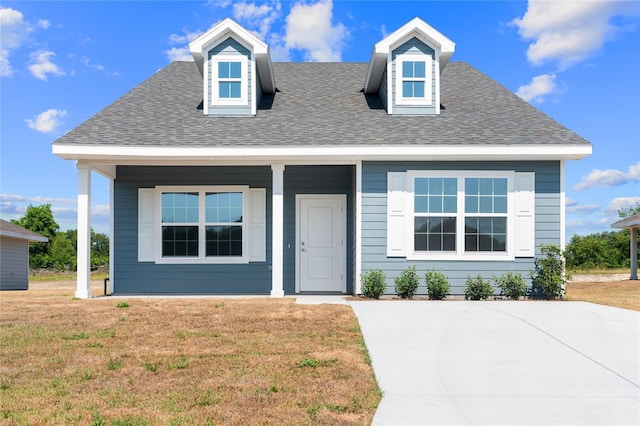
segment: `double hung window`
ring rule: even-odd
[[[405,55],[397,56],[396,75],[396,102],[401,105],[431,105],[432,101],[432,58],[428,55]]]
[[[413,171],[407,173],[407,233],[406,256],[418,260],[425,259],[462,259],[513,258],[514,252],[514,172],[490,171]]]
[[[218,55],[211,58],[211,66],[211,89],[212,99],[215,104],[224,105],[245,105],[248,101],[248,77],[247,58],[240,56]]]
[[[170,259],[174,261],[185,260],[213,260],[217,259],[232,260],[246,260],[245,227],[245,202],[247,187],[207,187],[186,191],[160,187],[161,259]]]

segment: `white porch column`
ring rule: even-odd
[[[86,299],[92,297],[90,287],[90,215],[91,193],[91,169],[86,165],[78,164],[78,190],[77,223],[77,287],[75,296],[79,298]]]
[[[271,297],[284,297],[283,282],[283,230],[284,226],[283,205],[284,181],[284,172],[285,166],[282,164],[274,164],[271,166],[272,172],[272,263],[272,284]]]
[[[357,161],[355,168],[356,193],[355,212],[356,234],[354,252],[355,261],[354,282],[354,286],[353,291],[354,295],[361,294],[362,255],[362,161]]]
[[[631,227],[630,230],[631,237],[630,240],[630,258],[631,262],[630,266],[631,272],[630,276],[630,280],[638,280],[638,255],[637,248],[638,228]]]

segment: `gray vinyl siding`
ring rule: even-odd
[[[235,106],[222,106],[213,104],[213,90],[212,85],[214,84],[212,59],[219,54],[243,57],[251,61],[251,52],[242,45],[232,38],[229,38],[211,49],[208,55],[209,64],[208,87],[209,106],[208,109],[210,115],[251,115],[251,98],[255,85],[253,81],[252,68],[249,63],[247,66],[248,80],[248,86],[242,89],[247,90],[247,104]]]
[[[428,162],[404,162],[400,163],[382,162],[363,162],[362,193],[362,271],[381,268],[386,272],[388,293],[394,293],[394,279],[402,270],[411,265],[416,265],[421,280],[419,294],[427,294],[424,285],[424,275],[427,270],[442,269],[452,287],[452,294],[462,294],[467,277],[474,277],[479,274],[485,279],[490,279],[495,275],[500,275],[507,271],[520,272],[530,286],[530,273],[534,268],[534,258],[517,258],[513,261],[409,261],[404,258],[387,257],[386,227],[387,223],[387,172],[404,172],[408,170],[513,170],[517,172],[535,172],[535,229],[535,237],[536,253],[539,254],[541,244],[560,244],[560,209],[561,205],[560,190],[560,164],[557,160],[547,162]]]
[[[0,290],[24,290],[28,289],[28,268],[29,244],[27,240],[4,237],[0,237]]]
[[[435,53],[433,49],[416,38],[413,38],[392,51],[392,80],[391,84],[393,108],[393,115],[431,115],[436,114],[435,102],[436,98],[436,85],[435,81],[436,72],[439,72],[436,66]],[[404,105],[398,106],[396,103],[396,79],[400,74],[397,69],[396,57],[401,54],[419,54],[431,56],[431,61],[432,67],[431,72],[432,82],[431,80],[432,100],[433,104],[428,106],[414,105]]]
[[[246,185],[256,188],[266,188],[267,223],[271,223],[272,174],[269,166],[221,167],[192,166],[186,167],[117,166],[117,179],[114,183],[114,273],[113,280],[115,293],[122,294],[156,293],[161,294],[269,294],[271,287],[271,230],[267,227],[266,238],[266,262],[259,262],[244,264],[157,264],[151,262],[138,262],[138,188],[151,188],[157,185]]]
[[[381,78],[380,87],[379,85],[378,91],[378,95],[380,99],[380,100],[384,106],[386,111],[388,111],[388,105],[387,74],[387,70],[385,69]]]
[[[351,294],[353,290],[353,263],[349,260],[353,259],[354,247],[353,232],[354,220],[354,166],[286,166],[284,173],[284,269],[284,290],[287,295],[295,292],[295,262],[296,236],[295,232],[296,214],[295,198],[296,194],[347,194],[347,204],[346,209],[347,227],[346,231],[347,239],[347,254],[346,266],[347,270],[347,293]]]

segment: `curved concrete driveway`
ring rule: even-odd
[[[640,312],[580,302],[557,302],[497,301],[493,302],[431,301],[364,301],[350,303],[359,321],[383,396],[373,421],[375,425],[640,425]]]

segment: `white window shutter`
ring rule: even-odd
[[[251,188],[248,193],[249,195],[248,206],[249,210],[248,239],[249,262],[262,262],[266,261],[266,188]]]
[[[138,262],[150,262],[155,261],[155,244],[154,219],[155,205],[154,200],[155,188],[138,188]]]
[[[406,173],[402,172],[388,172],[387,177],[387,256],[392,257],[406,257],[406,210],[405,212],[406,196],[405,181]]]
[[[515,172],[515,257],[535,257],[535,173],[531,172]]]

